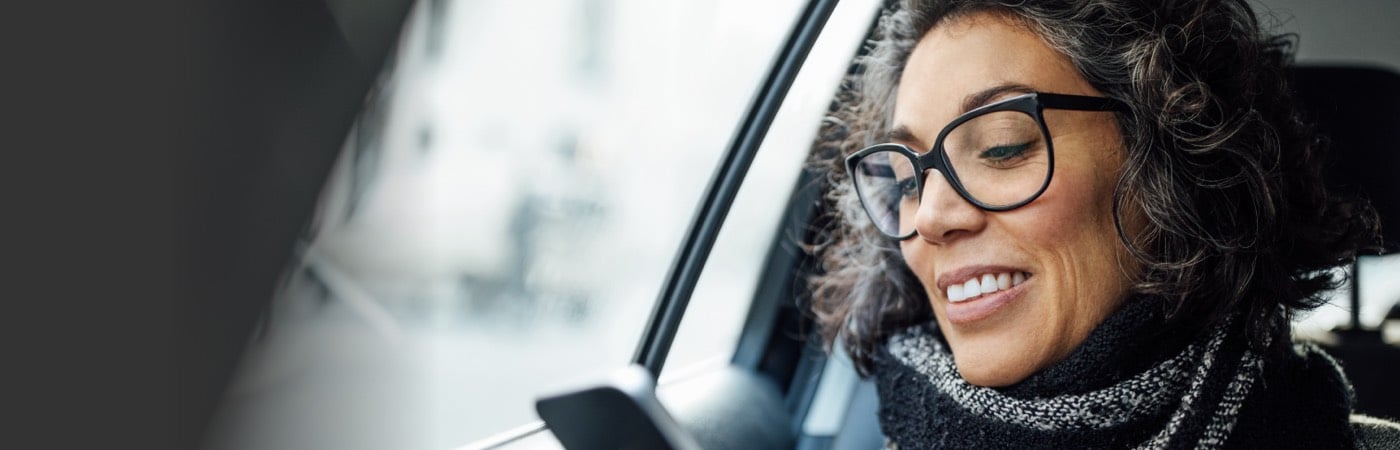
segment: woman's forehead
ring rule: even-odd
[[[902,126],[927,139],[945,124],[969,109],[1030,90],[1081,95],[1100,95],[1081,75],[1068,58],[1052,48],[1022,23],[999,14],[974,13],[941,23],[922,37],[907,60],[899,83],[892,126]]]

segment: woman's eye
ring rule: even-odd
[[[1021,144],[992,146],[980,153],[979,158],[986,160],[990,160],[996,162],[1001,162],[1022,156],[1027,150],[1031,148],[1031,143],[1027,142]]]
[[[899,194],[901,198],[911,198],[917,196],[917,191],[918,189],[916,179],[912,177],[897,180],[897,186]]]

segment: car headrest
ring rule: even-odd
[[[1293,69],[1293,87],[1296,97],[1311,119],[1317,122],[1318,131],[1331,139],[1325,175],[1331,189],[1367,198],[1378,211],[1387,254],[1400,250],[1400,74],[1385,68],[1335,65],[1301,65]]]

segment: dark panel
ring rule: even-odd
[[[195,35],[182,50],[191,71],[190,92],[179,98],[181,110],[193,115],[183,132],[182,147],[176,151],[175,204],[176,311],[179,442],[181,448],[195,448],[261,311],[265,309],[290,258],[296,237],[306,230],[321,186],[390,46],[378,41],[395,40],[409,1],[382,2],[372,20],[342,14],[340,20],[371,32],[356,39],[359,52],[347,42],[335,15],[325,3],[315,0],[265,0],[216,3],[192,9],[184,24]]]

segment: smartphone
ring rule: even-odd
[[[557,440],[568,450],[640,450],[647,449],[700,450],[699,444],[665,409],[656,396],[654,379],[645,368],[634,364],[614,373],[604,382],[578,390],[542,397],[536,401],[536,411]]]

